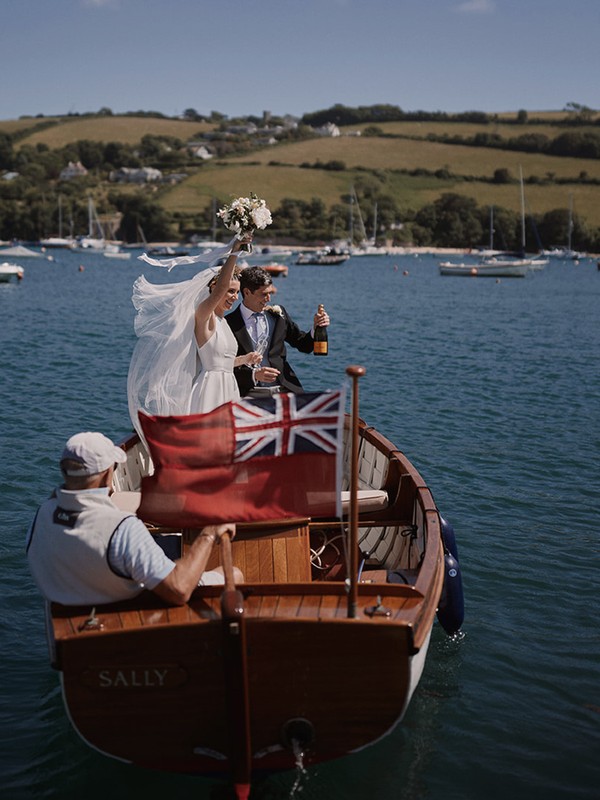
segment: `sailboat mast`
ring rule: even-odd
[[[374,211],[373,232],[373,245],[376,245],[377,233],[377,203],[375,203],[374,206]]]
[[[91,195],[88,195],[88,237],[93,239],[93,203]]]
[[[522,168],[520,165],[520,182],[521,204],[521,248],[523,253],[525,253],[526,244],[525,221],[525,209],[524,192],[523,175]]]
[[[360,224],[360,230],[361,242],[365,242],[367,237],[366,236],[366,232],[360,208],[360,205],[355,191],[354,186],[352,186],[351,195],[351,205],[354,201],[357,207],[359,224]]]
[[[490,205],[490,212],[489,235],[490,237],[489,242],[489,250],[492,251],[494,250],[494,207]]]
[[[571,192],[569,195],[569,207],[568,230],[568,243],[567,248],[570,253],[572,246],[572,241],[573,219],[573,195]]]

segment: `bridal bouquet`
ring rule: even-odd
[[[222,220],[226,228],[236,233],[236,238],[241,239],[245,235],[257,229],[263,229],[272,223],[271,213],[264,200],[251,193],[249,197],[239,197],[230,204],[226,205],[217,212],[217,216]]]

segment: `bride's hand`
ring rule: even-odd
[[[238,251],[244,250],[248,252],[252,252],[252,245],[253,235],[252,231],[247,233],[243,234],[241,238],[236,237],[236,241],[233,246],[234,251],[240,250]]]
[[[262,359],[261,354],[255,351],[250,352],[241,357],[241,363],[248,366],[253,366],[260,363]]]
[[[254,372],[254,376],[256,380],[266,383],[270,383],[275,381],[280,373],[280,371],[272,367],[261,367]]]

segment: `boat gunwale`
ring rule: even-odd
[[[409,508],[414,516],[418,505],[421,511],[425,530],[425,546],[415,585],[379,583],[359,584],[360,596],[405,596],[417,600],[417,607],[407,623],[412,629],[414,650],[418,651],[425,641],[435,616],[439,596],[443,582],[443,550],[439,512],[431,492],[421,474],[408,457],[374,427],[358,419],[359,438],[380,452],[389,460],[382,488],[389,493],[390,502],[386,508],[359,519],[359,527],[378,526],[409,526]],[[255,583],[241,584],[240,588],[247,600],[270,596],[340,596],[347,593],[347,585],[342,581],[315,581],[308,583]],[[241,538],[258,530],[268,536],[274,532],[312,524],[308,517],[257,523],[243,523],[238,526],[238,534]],[[197,588],[190,602],[220,597],[222,588],[217,586]],[[341,520],[312,520],[313,527],[333,527],[349,525],[348,517]],[[138,444],[139,438],[135,432],[119,444],[127,452]],[[283,615],[280,619],[293,620],[297,615]],[[349,430],[350,416],[346,415],[344,425]],[[344,620],[341,615],[336,621]]]

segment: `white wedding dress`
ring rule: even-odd
[[[240,396],[238,386],[233,371],[234,362],[237,352],[237,342],[234,335],[225,319],[215,315],[216,323],[215,331],[207,342],[201,348],[196,345],[201,367],[192,387],[191,398],[189,413],[206,413],[227,402],[238,400]]]
[[[192,279],[177,283],[155,284],[148,282],[142,274],[134,283],[132,301],[137,313],[134,322],[134,329],[138,339],[131,358],[127,381],[129,410],[132,422],[143,441],[143,431],[138,417],[139,413],[162,416],[183,415],[211,410],[219,404],[239,398],[239,393],[233,373],[233,363],[237,349],[234,336],[225,320],[218,321],[217,331],[199,352],[194,333],[196,308],[209,294],[209,283],[218,272],[218,268],[207,268],[196,274]],[[139,257],[151,264],[171,268],[176,265],[200,262],[209,263],[227,255],[233,243],[233,239],[228,245],[205,254],[160,261]],[[203,366],[199,375],[198,368],[199,360]],[[194,395],[192,408],[192,389]]]

